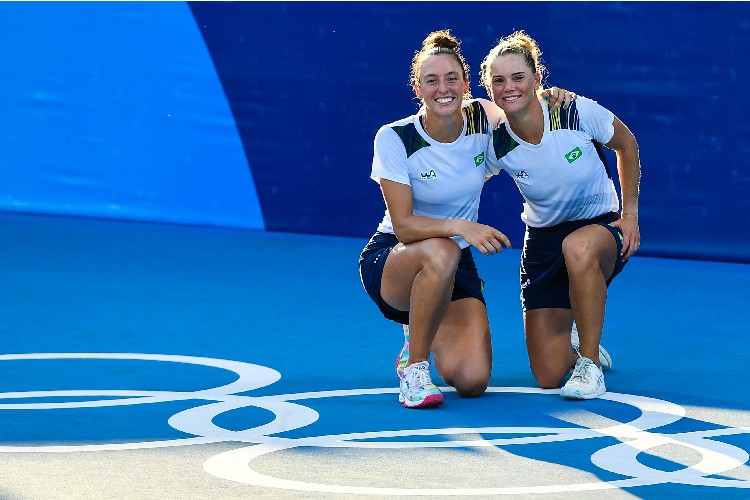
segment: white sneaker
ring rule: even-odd
[[[401,379],[400,386],[399,401],[405,408],[427,408],[439,406],[444,402],[444,398],[439,388],[432,383],[430,375],[430,364],[426,361],[422,361],[411,365],[405,369],[403,378]]]
[[[599,347],[599,359],[601,366],[602,371],[607,371],[611,369],[612,365],[612,361],[611,357],[605,348],[600,344]],[[580,342],[579,335],[577,329],[576,323],[573,322],[571,333],[571,341],[573,348],[576,354],[580,357]]]
[[[603,374],[601,370],[591,359],[584,357],[580,357],[577,361],[572,374],[568,381],[561,389],[560,394],[567,399],[575,399],[580,400],[597,398],[603,394],[606,390]]]

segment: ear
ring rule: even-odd
[[[535,90],[537,90],[541,88],[541,80],[542,78],[541,73],[539,73],[537,72],[534,77],[535,83]]]
[[[413,90],[418,99],[422,99],[421,93],[418,85],[412,85]]]

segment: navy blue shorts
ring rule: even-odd
[[[385,262],[391,250],[399,242],[394,234],[376,232],[362,251],[359,260],[359,265],[361,281],[367,294],[375,303],[383,315],[388,319],[403,324],[409,324],[409,312],[396,309],[387,304],[380,295],[382,275]],[[486,305],[483,293],[484,282],[479,276],[470,247],[463,249],[457,270],[451,300],[453,301],[470,297],[476,298]]]
[[[607,281],[607,285],[621,272],[625,265],[620,256],[622,248],[622,235],[618,228],[608,225],[619,218],[618,213],[608,213],[593,219],[564,222],[554,226],[541,228],[527,227],[522,256],[520,277],[522,306],[524,311],[542,308],[571,308],[568,275],[562,251],[562,241],[572,232],[582,227],[593,224],[601,225],[611,232],[617,244],[618,257],[613,274]]]

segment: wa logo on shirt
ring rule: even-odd
[[[582,156],[582,151],[577,147],[565,155],[565,157],[569,164],[572,163],[576,160]]]

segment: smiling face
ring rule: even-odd
[[[514,53],[497,56],[490,66],[489,85],[487,89],[494,102],[509,115],[519,115],[530,109],[532,104],[536,105],[538,101],[536,92],[541,86],[541,74],[533,72],[522,55]]]
[[[442,116],[446,116],[460,112],[464,95],[468,93],[468,81],[464,78],[462,66],[454,56],[449,54],[435,54],[426,59],[422,65],[419,77],[419,82],[414,89],[415,93],[424,103],[428,110]]]

